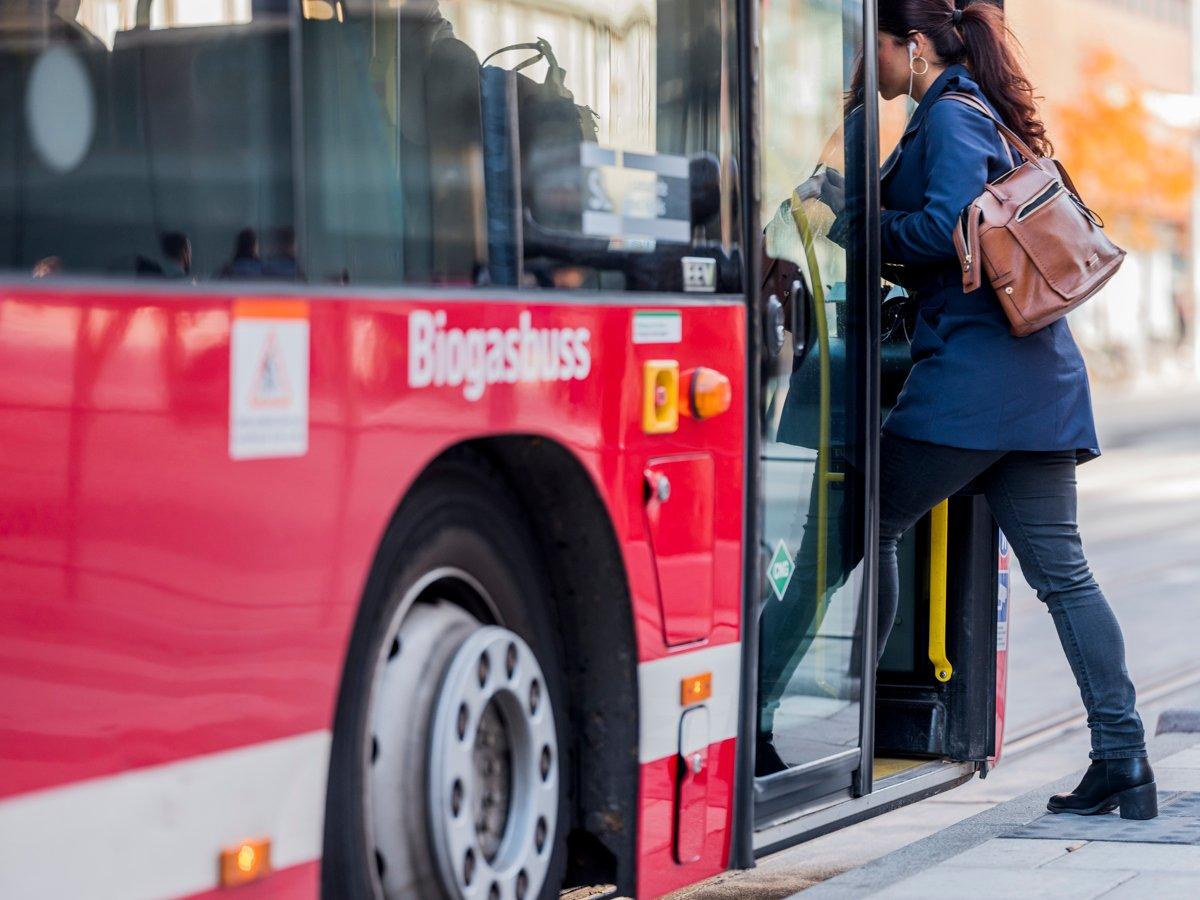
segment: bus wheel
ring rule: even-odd
[[[466,900],[529,900],[558,896],[566,858],[565,687],[556,637],[549,620],[552,604],[539,551],[518,507],[488,477],[445,479],[409,498],[381,552],[396,562],[389,588],[372,602],[369,589],[348,660],[332,751],[322,878],[326,896],[365,898],[462,898]]]

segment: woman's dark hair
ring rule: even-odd
[[[865,86],[865,62],[861,48],[855,55],[851,69],[851,81],[849,89],[844,92],[843,103],[843,112],[847,117],[858,106],[864,102]]]
[[[931,41],[938,56],[946,65],[965,63],[987,98],[1006,124],[1015,132],[1040,156],[1053,156],[1053,146],[1038,115],[1032,85],[1011,47],[1017,40],[1005,23],[1002,10],[995,4],[986,0],[967,0],[965,5],[954,0],[878,0],[879,31],[902,39],[914,32],[921,32]],[[956,24],[955,9],[963,10]]]

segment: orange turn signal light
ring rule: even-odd
[[[271,871],[271,843],[269,839],[263,839],[243,842],[235,847],[222,850],[220,857],[220,883],[222,887],[231,887],[247,883],[267,876]]]
[[[696,367],[682,373],[680,379],[680,409],[695,419],[707,419],[723,413],[731,407],[732,393],[730,381],[727,376],[713,369],[704,367]]]
[[[707,672],[681,679],[681,705],[688,706],[708,700],[712,694],[712,672]]]

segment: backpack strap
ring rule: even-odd
[[[989,107],[973,95],[963,92],[954,91],[945,93],[938,97],[938,101],[944,98],[952,99],[980,111],[991,120],[1001,135],[1027,160],[1039,165],[1039,158],[1017,134],[995,116]]]
[[[991,119],[1001,134],[1027,159],[1041,165],[1038,157],[1017,135],[995,116],[989,108],[972,95],[962,92],[946,92],[938,98],[939,102],[944,97],[950,98],[969,106],[982,112]],[[1078,198],[1080,195],[1070,176],[1063,165],[1056,159],[1052,159],[1055,169],[1067,189]],[[1091,217],[1096,215],[1088,208],[1087,212]]]

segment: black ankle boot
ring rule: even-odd
[[[783,771],[788,768],[787,764],[782,760],[773,744],[773,733],[760,733],[757,737],[756,745],[755,772],[756,777],[762,777]]]
[[[1152,819],[1158,815],[1156,784],[1147,758],[1093,760],[1078,786],[1070,793],[1053,795],[1046,808],[1052,813],[1070,813],[1078,815],[1091,815],[1108,813],[1119,807],[1121,817],[1127,819]]]

